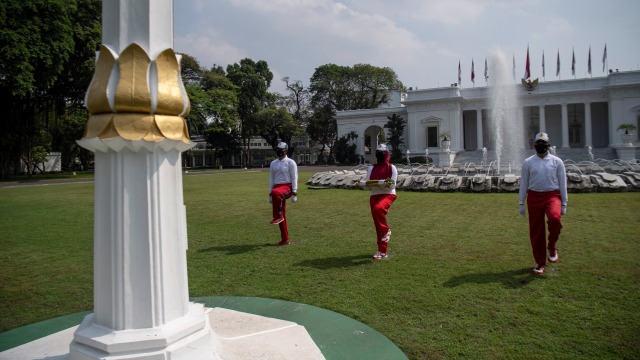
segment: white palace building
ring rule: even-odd
[[[550,133],[551,141],[561,158],[587,156],[587,149],[592,150],[596,157],[636,161],[639,142],[637,129],[629,140],[623,140],[623,131],[617,129],[622,124],[633,124],[640,130],[640,71],[611,72],[605,77],[600,77],[540,82],[532,89],[522,84],[516,85],[516,98],[520,111],[514,111],[513,121],[520,123],[523,130],[522,149],[530,149],[532,140],[536,132],[543,131]],[[388,129],[384,128],[389,116],[395,113],[406,121],[403,155],[408,151],[413,156],[422,156],[426,153],[441,165],[449,165],[453,162],[480,161],[483,147],[491,151],[494,145],[491,136],[491,87],[459,88],[455,83],[451,87],[414,90],[410,90],[405,94],[395,93],[390,102],[379,108],[337,112],[338,138],[354,131],[357,135],[357,152],[372,164],[375,158],[369,149],[375,149],[381,131],[388,137]],[[450,135],[450,151],[445,151],[442,147],[440,136],[443,132]]]

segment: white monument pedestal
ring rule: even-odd
[[[629,144],[616,145],[612,147],[616,150],[616,151],[618,158],[619,159],[624,161],[635,162],[636,160],[636,146],[631,143],[627,143]]]
[[[95,152],[94,277],[94,312],[86,317],[76,332],[70,347],[70,359],[216,359],[211,340],[211,331],[203,306],[189,302],[186,257],[187,244],[186,217],[182,191],[181,152],[193,145],[167,139],[157,142],[130,141],[119,138],[108,140],[86,138],[79,141],[82,146]]]
[[[79,360],[116,359],[216,359],[211,329],[203,306],[189,302],[186,256],[187,245],[186,214],[183,198],[181,153],[195,145],[190,140],[184,117],[189,114],[190,103],[181,79],[179,58],[173,50],[173,0],[103,0],[102,44],[96,63],[96,69],[85,98],[85,105],[91,114],[82,139],[78,143],[95,154],[94,275],[94,312],[87,316],[75,333],[70,348],[69,359]]]
[[[457,153],[457,151],[443,151],[439,153],[438,152],[438,156],[439,166],[445,168],[443,167],[448,167],[452,165],[454,160]]]
[[[129,331],[110,331],[93,323],[92,315],[87,316],[82,324],[49,335],[0,353],[0,359],[15,360],[52,359],[58,360],[79,359],[150,359],[177,360],[221,359],[232,360],[261,359],[321,360],[325,359],[322,353],[304,327],[294,322],[220,308],[204,308],[195,304],[193,320],[194,328],[200,328],[201,313],[203,309],[206,328],[174,342],[183,334],[175,333],[175,329],[184,327],[180,325],[174,327],[172,323],[158,328]],[[78,339],[78,333],[93,343],[86,345],[74,342],[73,356],[69,354],[69,344],[73,338]],[[101,351],[100,348],[108,349],[112,354]],[[169,345],[166,340],[173,341]]]

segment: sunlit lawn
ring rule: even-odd
[[[517,194],[455,194],[400,192],[388,218],[393,231],[389,259],[376,262],[369,258],[375,251],[375,235],[368,205],[368,192],[356,190],[309,190],[304,184],[313,173],[301,172],[299,202],[287,207],[292,246],[274,247],[279,238],[277,227],[269,225],[268,172],[243,173],[184,176],[184,187],[189,239],[188,259],[190,296],[257,296],[310,304],[339,312],[369,325],[396,343],[412,359],[437,358],[567,358],[637,358],[640,353],[640,193],[590,194],[571,194],[559,247],[560,261],[541,278],[529,274],[534,264],[529,246],[527,222],[518,215]],[[2,249],[0,267],[0,332],[57,316],[92,309],[92,278],[93,183],[12,188],[0,188],[0,245]]]

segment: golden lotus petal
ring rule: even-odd
[[[186,127],[185,121],[180,117],[176,116],[162,115],[155,115],[155,122],[160,132],[167,138],[173,140],[181,140],[183,136],[183,128]]]
[[[189,144],[190,142],[190,138],[188,129],[188,125],[187,127],[185,123],[185,125],[183,129],[183,135],[182,142]]]
[[[180,66],[173,49],[169,48],[160,53],[155,61],[157,66],[158,88],[158,100],[156,114],[174,115],[178,115],[184,110],[184,102],[180,84]]]
[[[116,130],[121,137],[126,140],[139,140],[145,137],[154,125],[153,115],[130,113],[128,114],[117,114],[114,116],[113,123]]]
[[[108,83],[115,61],[114,55],[112,53],[106,46],[102,45],[101,46],[93,77],[87,92],[87,102],[86,107],[91,114],[106,113],[111,111],[108,99]]]
[[[158,128],[155,122],[153,122],[149,132],[144,136],[143,140],[152,142],[156,142],[164,140],[165,138]]]
[[[91,115],[87,122],[83,136],[83,138],[90,138],[99,137],[104,130],[111,122],[114,114],[109,113],[107,114],[103,114]]]
[[[113,120],[112,122],[111,120],[108,124],[99,135],[98,137],[103,140],[107,140],[119,137],[119,135],[114,126]]]
[[[115,111],[121,113],[151,113],[151,99],[148,81],[147,77],[151,61],[145,50],[135,43],[127,47],[120,55],[118,61],[120,72],[120,76],[115,96]]]

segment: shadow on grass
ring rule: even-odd
[[[275,246],[275,244],[267,243],[268,244],[254,245],[238,245],[216,246],[198,250],[200,253],[216,251],[221,252],[226,252],[227,255],[237,255],[246,253],[258,250],[265,247],[270,247]]]
[[[346,268],[348,268],[371,263],[371,255],[358,255],[356,256],[334,257],[323,258],[321,259],[315,259],[302,261],[293,265],[304,267],[311,267],[319,269]]]
[[[538,277],[531,273],[531,268],[525,268],[521,269],[496,273],[488,273],[470,274],[453,277],[442,285],[446,287],[455,287],[464,284],[470,283],[477,284],[502,283],[505,288],[511,288],[513,289],[520,288],[528,284]]]

